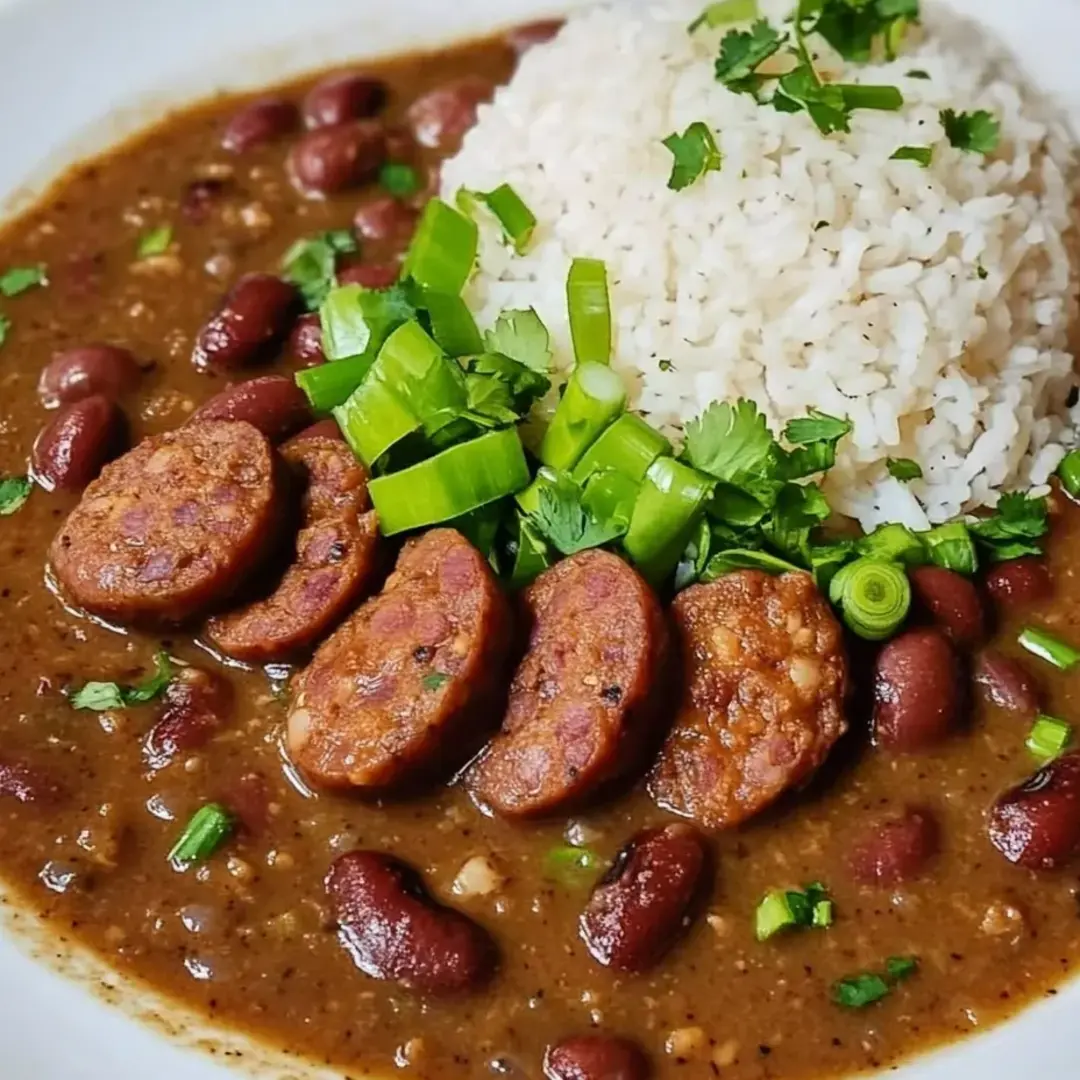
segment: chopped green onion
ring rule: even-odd
[[[1072,740],[1073,728],[1069,723],[1051,716],[1040,714],[1031,728],[1025,744],[1030,753],[1042,763],[1055,759],[1065,751]]]
[[[827,899],[823,899],[816,902],[813,907],[812,924],[813,928],[819,928],[824,929],[830,927],[834,921],[834,905],[832,901]]]
[[[571,887],[585,887],[595,879],[596,873],[604,864],[604,860],[589,848],[561,845],[548,850],[544,860],[544,878]]]
[[[664,456],[656,460],[646,474],[624,544],[627,552],[646,578],[655,583],[663,580],[677,565],[712,493],[713,482],[698,471],[670,457]]]
[[[816,882],[806,886],[803,890],[770,890],[759,904],[755,914],[755,933],[759,943],[784,930],[798,927],[825,929],[833,923],[833,906],[824,886]]]
[[[473,269],[478,247],[478,230],[475,222],[439,199],[432,199],[426,205],[404,263],[403,276],[410,277],[426,289],[441,293],[460,294]]]
[[[911,589],[906,572],[900,564],[863,557],[840,570],[832,580],[829,591],[831,602],[842,611],[845,624],[858,636],[871,641],[883,640],[891,636],[903,624],[911,605]]]
[[[192,817],[168,855],[168,859],[176,869],[183,870],[197,862],[205,861],[225,842],[234,827],[234,819],[228,810],[219,804],[212,803],[202,806]]]
[[[372,366],[373,360],[363,355],[298,371],[294,377],[297,384],[304,392],[315,412],[327,413],[344,404],[366,377]]]
[[[624,409],[627,395],[621,377],[606,365],[593,362],[579,362],[566,385],[562,399],[543,438],[537,455],[542,463],[558,471],[570,470],[577,464],[587,450]]]
[[[755,934],[758,941],[763,942],[781,931],[796,926],[796,918],[788,902],[786,890],[771,890],[764,898],[757,907],[755,914]]]
[[[1080,652],[1067,643],[1047,632],[1034,627],[1028,627],[1023,630],[1018,639],[1020,645],[1034,655],[1063,671],[1069,671],[1080,662]]]
[[[674,591],[679,592],[702,579],[712,552],[712,527],[707,517],[702,517],[691,536],[676,568],[674,584]]]
[[[173,230],[171,226],[166,224],[157,227],[142,235],[139,239],[137,249],[137,255],[139,259],[143,259],[161,255],[167,251],[173,240]]]
[[[434,339],[447,355],[453,357],[471,356],[484,352],[484,343],[472,314],[460,295],[426,291],[422,302],[428,314]]]
[[[533,235],[537,222],[534,214],[510,185],[503,183],[491,192],[459,191],[457,200],[459,206],[468,213],[473,203],[480,202],[490,210],[499,221],[506,238],[517,254],[524,254]]]
[[[919,960],[913,956],[895,956],[887,958],[885,967],[887,976],[895,981],[900,981],[913,975],[918,970]]]
[[[705,25],[711,29],[730,24],[749,21],[757,18],[759,12],[757,0],[718,0],[718,2],[710,3],[687,28],[689,33],[693,33]]]
[[[416,310],[405,288],[399,285],[385,290],[369,290],[354,284],[334,288],[327,296],[320,309],[323,352],[329,362],[356,357],[374,358],[392,332],[398,327],[416,316]]]
[[[832,987],[832,998],[835,1003],[846,1008],[855,1009],[866,1007],[886,997],[897,984],[915,974],[918,969],[918,959],[914,957],[890,957],[886,962],[884,972],[880,974],[875,972],[863,972],[837,981]]]
[[[1060,464],[1057,472],[1063,486],[1068,493],[1075,498],[1080,497],[1080,450],[1072,450],[1064,458]]]
[[[576,360],[580,364],[587,363],[610,364],[612,340],[612,324],[606,265],[600,260],[575,257],[570,268],[567,281],[567,295],[571,333]]]
[[[18,511],[28,500],[32,490],[33,483],[28,476],[9,476],[0,478],[0,516],[8,516]]]
[[[629,526],[640,489],[640,482],[614,469],[608,469],[591,475],[584,489],[582,504],[586,511],[598,522],[618,524],[624,533]]]
[[[897,111],[902,108],[904,101],[901,91],[895,86],[882,85],[878,86],[862,84],[841,84],[835,87],[841,91],[845,107],[849,110],[862,109],[888,111]]]
[[[899,562],[909,566],[920,565],[926,562],[926,552],[922,539],[903,524],[886,524],[856,541],[856,549],[859,554],[884,562]]]
[[[403,199],[415,194],[420,188],[420,183],[416,170],[410,165],[399,163],[386,163],[381,169],[379,175],[379,184],[383,189],[396,198]]]
[[[889,476],[904,482],[923,478],[923,471],[919,463],[911,459],[898,459],[888,458],[886,463]]]
[[[392,447],[409,435],[419,430],[422,424],[401,398],[380,378],[367,378],[343,404],[333,409],[333,415],[354,454],[370,468]]]
[[[383,534],[391,535],[448,521],[522,490],[529,483],[529,470],[516,428],[511,427],[489,433],[446,450],[436,456],[404,470],[372,480],[369,490]]]
[[[700,578],[703,583],[708,583],[731,572],[747,569],[755,569],[774,575],[778,575],[801,570],[798,566],[763,551],[748,549],[727,549],[714,554],[709,560]]]
[[[155,673],[140,683],[130,686],[123,686],[113,682],[90,681],[70,696],[70,703],[73,709],[99,711],[125,708],[132,705],[145,703],[160,695],[167,687],[172,678],[172,669],[169,655],[160,650],[154,657]]]
[[[426,433],[431,436],[459,417],[466,407],[467,394],[464,374],[459,365],[448,359],[438,345],[423,329],[418,322],[410,321],[397,328],[386,341],[378,355],[373,374],[390,386],[421,422]]]
[[[514,554],[514,563],[510,576],[511,587],[518,589],[523,588],[530,584],[553,563],[552,556],[543,538],[528,520],[519,515],[517,523],[518,529]]]
[[[12,267],[0,274],[0,294],[7,298],[12,298],[34,287],[48,284],[46,269],[44,263],[32,266],[18,267]]]
[[[603,431],[574,467],[572,477],[577,483],[585,483],[593,473],[611,469],[638,483],[643,480],[647,471],[659,456],[673,452],[670,442],[654,428],[635,414],[625,413]]]
[[[946,569],[970,576],[978,570],[978,557],[975,545],[967,526],[962,522],[949,522],[921,534],[921,539],[933,563]]]
[[[0,347],[2,347],[7,338],[12,326],[11,320],[0,311]]]

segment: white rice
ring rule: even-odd
[[[784,114],[727,90],[713,79],[713,62],[722,32],[686,33],[703,0],[625,1],[576,16],[553,43],[532,50],[443,172],[443,194],[510,183],[540,219],[534,243],[523,258],[503,247],[494,221],[484,228],[479,269],[466,295],[486,326],[504,309],[535,307],[553,334],[559,368],[572,365],[564,286],[570,259],[580,255],[606,260],[617,333],[613,363],[630,385],[633,404],[672,432],[714,400],[751,396],[776,428],[813,407],[855,422],[826,488],[834,506],[870,527],[891,520],[921,528],[997,500],[999,491],[1044,485],[1073,439],[1080,411],[1066,407],[1074,380],[1068,334],[1077,309],[1071,136],[983,36],[935,8],[927,14],[924,38],[894,63],[847,68],[845,80],[898,85],[907,101],[900,113],[855,112],[851,133],[823,137],[806,114]],[[724,155],[723,167],[680,193],[666,189],[672,158],[660,140],[700,119],[710,124]],[[943,137],[939,109],[990,109],[1002,122],[1002,146],[989,158],[953,149]],[[902,485],[886,473],[887,457],[916,459],[925,472],[924,480]],[[888,160],[898,146],[934,144],[933,166]],[[792,4],[762,4],[777,22]],[[930,81],[907,76],[913,68],[929,72]]]

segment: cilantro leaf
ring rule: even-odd
[[[1040,555],[1043,549],[1038,542],[1049,530],[1047,498],[1043,497],[1030,497],[1020,493],[1010,493],[1001,497],[995,512],[990,516],[971,521],[967,528],[992,561],[1006,561],[1026,555]]]
[[[32,481],[25,476],[0,477],[0,516],[9,516],[19,510],[27,501],[32,490]]]
[[[479,374],[466,375],[466,417],[482,427],[496,427],[518,423],[519,417],[513,406],[512,388],[498,376]]]
[[[811,566],[810,539],[814,529],[829,518],[831,509],[825,496],[816,485],[788,483],[779,492],[772,515],[762,523],[762,531],[770,545],[789,559],[805,567]]]
[[[410,165],[398,163],[388,163],[383,165],[379,173],[379,184],[388,193],[396,198],[403,199],[415,194],[420,188],[420,182],[416,170]]]
[[[686,425],[686,456],[693,466],[723,482],[752,493],[759,488],[761,481],[775,481],[780,466],[780,448],[753,400],[741,399],[734,405],[724,402],[715,402],[696,418]]]
[[[837,442],[853,430],[853,424],[847,419],[834,417],[811,408],[807,416],[789,421],[784,430],[784,439],[796,445],[806,445],[819,442]]]
[[[35,266],[13,267],[0,274],[0,294],[9,298],[14,297],[36,286],[45,286],[48,282],[45,264],[39,264]]]
[[[704,122],[698,121],[689,125],[683,135],[674,133],[663,140],[663,144],[672,154],[674,159],[667,187],[674,191],[681,191],[690,186],[710,171],[720,171],[723,161],[723,156],[716,144],[713,134]]]
[[[731,30],[727,33],[721,43],[720,53],[715,63],[715,76],[718,81],[734,89],[745,91],[757,68],[781,49],[787,40],[787,34],[781,34],[765,19],[758,19],[748,31]]]
[[[162,255],[167,251],[173,240],[173,229],[171,225],[166,224],[153,228],[139,237],[137,248],[137,258],[144,259]]]
[[[888,458],[886,464],[889,475],[898,480],[905,482],[923,478],[923,470],[917,462],[911,459],[898,459]]]
[[[813,29],[824,37],[835,50],[846,60],[862,63],[870,61],[873,57],[875,42],[884,42],[887,57],[891,59],[899,37],[907,22],[917,22],[919,17],[920,0],[824,0],[820,5],[821,13]]]
[[[939,115],[947,138],[951,145],[965,152],[989,154],[996,149],[1000,140],[1000,123],[989,111],[979,110],[971,113],[957,112],[951,109],[943,109]]]
[[[523,310],[510,310],[502,312],[497,319],[494,327],[486,332],[484,337],[486,348],[493,353],[500,353],[538,372],[545,373],[550,370],[552,353],[549,332],[534,308]]]
[[[718,2],[708,4],[698,17],[693,20],[686,30],[691,34],[704,26],[713,29],[723,25],[749,21],[759,15],[757,0],[718,0]]]
[[[358,246],[355,238],[349,230],[331,230],[298,240],[287,250],[282,260],[283,276],[298,288],[309,310],[317,310],[334,287],[336,280],[336,264],[338,254],[356,253]]]
[[[866,972],[845,978],[833,983],[832,996],[834,1003],[850,1009],[863,1008],[882,999],[888,995],[890,987],[883,977],[875,973]]]
[[[158,652],[155,656],[155,673],[141,683],[126,688],[114,682],[89,682],[70,696],[70,703],[74,709],[98,711],[121,708],[150,701],[164,691],[173,676],[169,656],[164,652]]]
[[[513,400],[513,407],[520,416],[527,414],[534,403],[548,392],[551,384],[547,376],[501,353],[484,353],[462,362],[469,376],[492,376],[507,385]]]
[[[619,520],[598,521],[583,504],[583,491],[569,478],[561,476],[554,482],[541,486],[538,511],[532,515],[533,524],[558,551],[567,556],[589,549],[602,546],[625,534],[629,523]]]
[[[925,169],[932,164],[933,156],[933,148],[929,146],[913,146],[908,145],[900,147],[890,156],[890,160],[905,160],[915,162]]]
[[[781,78],[772,104],[782,111],[793,112],[805,109],[820,131],[824,134],[850,131],[849,107],[840,86],[822,84],[817,78],[811,64],[804,63]]]

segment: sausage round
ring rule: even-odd
[[[850,851],[848,860],[852,875],[858,883],[866,885],[894,885],[917,876],[926,864],[938,852],[940,835],[936,819],[926,810],[907,808],[901,815],[887,818],[871,825]]]
[[[973,671],[973,678],[976,688],[986,700],[1000,708],[1034,718],[1039,711],[1040,697],[1036,683],[1020,663],[993,649],[984,649],[976,656]]]
[[[205,421],[147,439],[107,468],[88,488],[50,547],[51,565],[57,581],[75,603],[95,616],[125,624],[156,625],[183,623],[221,605],[257,568],[274,541],[281,496],[272,448],[260,431],[243,422]]]
[[[212,420],[244,421],[256,427],[272,442],[277,442],[310,424],[313,418],[308,400],[292,378],[278,375],[270,375],[243,382],[227,388],[202,405],[193,415],[192,422]]]
[[[229,657],[254,664],[286,659],[309,647],[331,630],[369,589],[378,568],[379,535],[376,514],[369,511],[368,474],[341,439],[322,434],[303,433],[282,448],[281,456],[306,485],[303,524],[297,540],[296,557],[271,595],[236,611],[210,620],[205,635],[218,651]]]
[[[693,826],[680,823],[642,831],[620,852],[608,873],[600,880],[579,920],[580,933],[593,957],[603,966],[631,972],[642,972],[658,962],[688,927],[688,916],[702,886],[709,855],[705,839]]]
[[[668,652],[668,636],[662,610],[651,588],[625,561],[605,551],[589,550],[564,560],[543,574],[524,594],[524,607],[531,626],[529,649],[514,677],[502,729],[469,774],[469,784],[476,799],[501,816],[528,817],[553,813],[589,798],[600,786],[637,766],[647,746],[657,744],[662,669]]]
[[[820,765],[847,727],[843,711],[848,682],[842,630],[808,574],[791,572],[776,577],[746,569],[682,591],[672,606],[684,667],[683,697],[673,728],[650,779],[651,794],[661,806],[713,830],[734,826],[760,812],[786,791],[803,783]]]
[[[325,883],[339,927],[339,938],[358,968],[369,977],[397,982],[405,988],[431,995],[449,995],[469,991],[486,983],[494,971],[496,956],[495,944],[485,930],[461,913],[435,903],[427,893],[416,871],[390,855],[369,851],[353,851],[342,856],[333,863]]]
[[[1006,610],[1025,608],[1048,598],[1052,595],[1052,581],[1046,562],[1041,558],[1029,556],[999,564],[990,570],[986,578],[986,588],[996,605]]]
[[[423,779],[435,769],[449,772],[474,750],[501,695],[511,632],[508,607],[484,557],[454,530],[436,528],[406,545],[382,593],[366,602],[318,651],[311,663],[298,678],[287,730],[288,751],[304,775],[317,786],[375,792]]]
[[[290,154],[289,167],[294,183],[301,191],[310,195],[324,196],[367,183],[375,178],[386,159],[386,140],[384,125],[378,120],[356,120],[333,127],[323,127],[309,132],[296,142]]]
[[[173,678],[164,692],[160,716],[147,735],[143,747],[144,758],[151,769],[161,769],[172,763],[178,754],[200,748],[227,723],[233,707],[232,685],[219,676],[199,668],[185,667]]]
[[[987,831],[992,844],[1010,862],[1034,870],[1052,870],[1069,860],[1080,847],[1080,753],[1071,753],[1055,759],[1024,782],[1000,796],[990,811]]]
[[[408,110],[408,118],[417,142],[426,147],[446,151],[453,151],[458,148],[464,136],[476,123],[479,105],[492,99],[495,87],[488,79],[470,74],[429,92],[415,101]]]
[[[258,362],[266,358],[289,332],[298,308],[299,296],[294,286],[273,275],[254,273],[243,276],[227,294],[221,306],[198,334],[191,362],[201,371],[216,369],[229,370]]]
[[[546,1080],[648,1080],[650,1070],[647,1058],[637,1045],[623,1038],[597,1034],[571,1037],[547,1049],[543,1066]]]
[[[38,435],[31,452],[31,471],[36,482],[46,490],[77,491],[87,486],[99,473],[104,465],[123,450],[127,435],[127,425],[124,415],[114,403],[102,395],[95,395],[77,401],[57,414]]]
[[[133,389],[140,380],[141,370],[138,360],[129,350],[106,344],[92,344],[73,348],[57,353],[42,371],[37,390],[43,405],[50,408],[100,394],[113,401]]]
[[[919,751],[943,740],[957,728],[962,716],[964,697],[959,660],[947,638],[939,630],[926,628],[910,630],[893,639],[880,652],[875,670],[873,720],[874,745],[902,752]]]
[[[985,618],[981,599],[975,585],[966,577],[938,566],[925,566],[911,569],[908,574],[916,597],[922,607],[960,649],[978,646],[985,634]]]

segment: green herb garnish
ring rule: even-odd
[[[440,672],[433,672],[426,675],[422,678],[422,684],[424,689],[428,691],[437,691],[451,678],[448,674]]]
[[[200,808],[192,817],[169,853],[168,860],[178,870],[184,870],[196,863],[204,861],[214,854],[226,840],[234,828],[234,818],[228,810],[219,804],[211,803]]]
[[[284,277],[299,289],[309,310],[316,310],[324,303],[336,282],[336,267],[338,255],[358,252],[358,244],[353,234],[347,230],[330,230],[296,241],[283,256],[282,266]]]
[[[787,43],[787,35],[779,33],[766,19],[758,19],[749,30],[733,30],[728,32],[722,40],[720,53],[715,65],[715,76],[717,80],[737,92],[750,93],[755,96],[766,79],[755,74],[757,68],[781,49]]]
[[[755,935],[760,943],[782,931],[797,928],[826,928],[832,924],[834,917],[833,904],[828,895],[827,889],[820,883],[811,883],[802,890],[771,890],[760,902],[755,914]]]
[[[1029,652],[1062,671],[1070,671],[1080,663],[1080,652],[1070,644],[1045,631],[1035,627],[1026,627],[1018,637],[1019,644]]]
[[[965,152],[989,154],[996,149],[1000,140],[1000,123],[990,112],[983,110],[968,113],[945,109],[939,115],[947,138],[951,145]]]
[[[903,623],[910,609],[912,597],[907,573],[900,564],[864,557],[844,567],[833,577],[829,589],[830,600],[842,613],[845,624],[856,634],[866,640],[881,641],[891,637]]]
[[[9,269],[0,274],[0,295],[10,298],[18,295],[34,287],[43,286],[48,283],[46,268],[43,263],[35,266],[15,267]]]
[[[901,146],[891,156],[891,160],[905,160],[915,162],[924,168],[930,167],[933,159],[933,148],[928,146]]]
[[[663,145],[672,153],[674,161],[667,186],[674,191],[681,191],[690,186],[710,171],[720,171],[724,159],[716,144],[714,135],[704,122],[698,121],[689,125],[683,134],[674,133],[663,140]]]
[[[27,501],[31,493],[33,485],[31,480],[26,476],[0,477],[0,516],[8,516],[18,511]]]
[[[596,875],[596,871],[604,865],[604,860],[596,853],[585,847],[562,845],[551,849],[545,854],[543,870],[544,877],[551,881],[573,888],[585,887],[593,881]]]
[[[388,194],[400,199],[408,198],[420,190],[420,182],[416,170],[410,165],[398,163],[386,163],[381,169],[379,175],[379,184]]]
[[[888,59],[892,59],[908,23],[918,22],[920,10],[919,0],[810,0],[803,0],[799,9],[819,10],[819,15],[812,29],[822,35],[843,58],[849,61],[864,63],[872,59],[876,45],[880,43]]]
[[[746,22],[756,18],[759,13],[757,0],[721,0],[706,6],[699,16],[688,26],[688,32],[692,34],[702,27],[714,28],[740,22]]]
[[[917,462],[911,459],[898,459],[888,458],[887,463],[887,470],[890,476],[903,482],[908,482],[923,478],[923,470]]]
[[[970,576],[978,570],[978,560],[976,548],[967,525],[963,522],[949,522],[921,534],[922,541],[932,562],[937,565],[949,570]]]
[[[505,183],[488,192],[461,190],[456,198],[459,206],[465,213],[471,213],[473,206],[478,203],[484,205],[499,221],[506,240],[518,255],[524,254],[533,235],[537,222],[536,217],[512,187]]]
[[[142,260],[164,254],[172,243],[174,234],[172,226],[167,224],[156,227],[141,235],[137,245],[137,257]]]
[[[1040,763],[1044,764],[1058,757],[1067,749],[1073,738],[1073,728],[1068,722],[1041,713],[1034,723],[1025,742],[1027,749]]]
[[[886,997],[897,984],[915,974],[918,969],[918,960],[914,957],[891,957],[886,961],[884,973],[864,972],[837,981],[832,987],[832,1000],[843,1007],[853,1009],[863,1008]]]
[[[534,309],[510,310],[502,312],[497,319],[494,327],[484,334],[484,346],[491,352],[501,354],[537,372],[546,373],[551,369],[552,350],[549,331]]]
[[[12,324],[9,318],[8,318],[2,313],[0,313],[0,346],[3,345],[11,328]]]
[[[1046,497],[1032,497],[1019,493],[1009,493],[1001,497],[993,515],[971,521],[967,527],[991,561],[1006,561],[1026,555],[1040,555],[1042,551],[1040,541],[1049,530],[1048,505]]]
[[[70,703],[74,709],[100,711],[123,708],[148,702],[163,692],[172,678],[172,667],[167,653],[160,651],[155,656],[155,673],[141,683],[126,687],[113,682],[89,682],[70,696]]]
[[[602,546],[627,533],[629,521],[612,518],[598,519],[584,503],[584,491],[568,477],[560,476],[552,483],[546,483],[540,488],[538,509],[532,516],[532,522],[541,535],[563,555],[569,556],[588,549]]]

